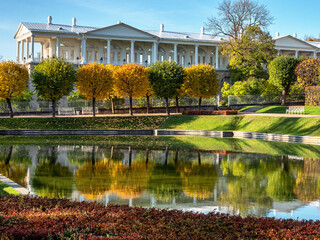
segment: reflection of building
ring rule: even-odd
[[[30,23],[24,22],[20,24],[14,37],[17,41],[17,61],[23,63],[36,63],[45,58],[56,57],[62,57],[75,64],[94,62],[99,62],[118,65],[125,63],[134,62],[144,65],[148,65],[156,61],[161,61],[166,60],[175,61],[184,66],[202,63],[206,63],[215,66],[217,70],[225,70],[228,64],[228,59],[220,54],[218,48],[224,41],[228,41],[228,38],[221,36],[214,36],[205,32],[205,30],[202,26],[199,33],[189,33],[165,31],[164,25],[161,23],[159,31],[141,30],[120,22],[117,24],[101,28],[82,26],[76,25],[76,19],[72,18],[72,25],[54,24],[50,15],[46,23]],[[290,36],[280,36],[278,32],[274,39],[278,55],[309,56],[317,57],[320,52],[320,43],[316,42],[308,42],[298,39],[296,35]],[[35,49],[40,49],[38,55]]]

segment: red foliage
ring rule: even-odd
[[[195,110],[193,111],[183,111],[182,114],[185,115],[237,115],[238,113],[238,111],[234,110],[225,110],[209,111],[205,111]]]
[[[79,202],[74,202],[64,199],[51,199],[36,197],[21,197],[5,195],[0,195],[0,239],[106,239],[110,238],[115,239],[267,239],[309,239],[320,238],[320,221],[277,220],[273,218],[261,218],[233,216],[211,212],[207,214],[199,214],[174,210],[159,210],[152,208],[148,209],[114,205],[105,206],[97,203]]]

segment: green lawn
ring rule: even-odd
[[[265,107],[264,107],[255,111],[255,112],[260,113],[286,113],[286,110],[290,107],[284,106],[267,106]],[[308,115],[320,115],[320,107],[305,107],[305,114]],[[249,106],[239,109],[242,111],[247,110],[245,109],[249,109],[253,106]]]
[[[0,195],[5,193],[7,194],[20,195],[20,193],[12,188],[13,187],[10,187],[6,184],[0,181]]]
[[[237,131],[252,132],[273,133],[282,134],[301,135],[320,136],[320,119],[312,118],[298,118],[278,117],[237,115],[229,116],[187,116],[172,116],[162,125],[162,129],[196,130]]]

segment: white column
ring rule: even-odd
[[[21,43],[21,61],[24,62],[24,40],[22,40]]]
[[[173,59],[176,63],[177,61],[177,45],[179,45],[175,43],[174,46],[174,59]]]
[[[27,37],[26,42],[26,59],[28,62],[29,58],[29,40]]]
[[[295,56],[297,59],[299,55],[299,51],[297,49],[295,52]]]
[[[16,60],[19,64],[20,60],[20,43],[21,42],[17,41],[17,53]]]
[[[152,62],[156,63],[158,59],[158,44],[159,43],[155,42],[153,44],[153,61]]]
[[[107,64],[110,64],[111,62],[111,58],[110,60],[111,56],[111,40],[109,39],[107,39]]]
[[[277,50],[277,56],[280,56],[280,50]]]
[[[313,56],[315,59],[317,57],[317,53],[318,52],[314,51]]]
[[[216,46],[216,67],[215,65],[216,70],[219,69],[219,53],[218,46]]]
[[[96,58],[95,60],[95,50],[92,50],[92,54],[91,52],[92,57],[91,61],[93,62],[97,60]]]
[[[86,38],[83,38],[81,41],[82,50],[81,53],[82,64],[85,64],[86,62]]]
[[[33,63],[34,59],[34,37],[32,34],[31,39],[31,60]]]
[[[61,46],[60,41],[60,37],[57,37],[57,56],[59,59],[60,55],[60,44]]]
[[[134,45],[135,41],[133,40],[131,40],[131,52],[130,56],[131,54],[130,58],[130,62],[133,63],[135,62]]]
[[[195,45],[195,65],[198,65],[198,45]]]
[[[41,57],[40,62],[43,58],[44,60],[44,43],[41,43],[41,50],[40,59]]]

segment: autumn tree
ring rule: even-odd
[[[231,38],[234,39],[240,38],[243,33],[247,30],[246,27],[251,27],[258,26],[262,29],[267,29],[268,26],[273,22],[273,18],[268,10],[264,4],[260,4],[256,1],[250,0],[223,0],[218,7],[218,13],[217,17],[209,17],[206,25],[209,31],[213,32],[214,35],[222,34]]]
[[[271,61],[268,67],[270,76],[269,81],[274,85],[280,87],[283,91],[283,98],[282,104],[283,106],[286,102],[286,97],[289,92],[291,87],[297,80],[297,78],[294,71],[296,67],[299,62],[299,59],[292,56],[280,56]]]
[[[88,99],[92,99],[93,117],[95,117],[95,104],[96,100],[101,100],[110,98],[111,93],[112,95],[114,80],[114,66],[101,64],[94,62],[83,66],[78,69],[77,76],[77,91]]]
[[[0,99],[6,100],[10,113],[10,117],[13,118],[13,112],[11,104],[11,100],[14,98],[21,96],[27,89],[28,80],[29,78],[28,71],[23,67],[18,64],[11,61],[5,61],[0,63]]]
[[[199,98],[199,102],[198,107],[200,111],[201,104],[202,98],[206,99],[215,96],[218,92],[219,85],[219,81],[218,76],[215,70],[215,68],[205,64],[198,65],[193,65],[189,67],[185,68],[186,76],[185,83],[184,81],[183,87],[185,94],[191,97]]]
[[[149,86],[148,74],[148,70],[144,67],[138,64],[132,63],[130,64],[124,64],[119,67],[115,70],[115,84],[114,86],[115,94],[120,97],[129,97],[130,103],[130,115],[133,115],[132,100],[134,98],[140,98],[146,96]]]
[[[314,86],[319,84],[320,63],[320,62],[319,58],[312,58],[304,60],[298,64],[295,70],[295,73],[297,77],[298,83],[303,87]]]
[[[235,73],[240,74],[244,80],[250,77],[264,78],[268,78],[268,74],[265,67],[273,60],[276,55],[276,51],[274,48],[274,41],[269,33],[262,31],[260,27],[256,26],[248,27],[244,33],[240,38],[233,39],[221,45],[221,53],[229,58],[229,67],[234,78]]]
[[[39,96],[44,99],[52,102],[52,117],[55,117],[56,102],[64,96],[67,96],[73,90],[76,79],[76,71],[71,63],[66,62],[63,58],[52,58],[41,61],[38,65],[37,64],[34,68],[32,76],[33,80],[33,84]]]
[[[185,72],[182,66],[175,62],[164,61],[162,62],[157,62],[152,65],[149,69],[149,77],[151,86],[156,96],[160,98],[165,98],[166,104],[166,111],[168,115],[170,115],[169,108],[169,98],[172,98],[178,95],[178,92],[184,82],[185,78]]]

